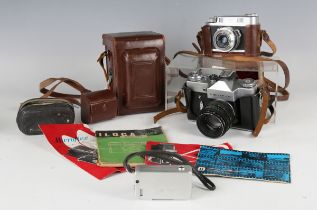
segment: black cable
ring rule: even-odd
[[[152,150],[148,151],[144,151],[132,153],[127,156],[123,161],[123,165],[128,172],[132,173],[135,171],[128,163],[130,159],[136,156],[141,156],[139,157],[145,158],[145,156],[149,156],[161,159],[162,160],[170,163],[174,165],[188,165],[192,167],[192,171],[207,189],[211,190],[215,190],[217,188],[216,187],[213,182],[200,172],[194,167],[192,165],[189,161],[182,156],[174,152],[161,151],[157,151]]]

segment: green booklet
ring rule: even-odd
[[[122,167],[124,158],[131,153],[146,150],[146,142],[149,141],[163,142],[167,142],[167,139],[162,130],[161,127],[157,127],[153,128],[140,130],[123,130],[101,131],[96,131],[97,142],[98,152],[98,165],[102,166],[117,167]],[[128,162],[132,165],[144,164],[144,159],[139,157],[135,157]]]

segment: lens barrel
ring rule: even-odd
[[[202,133],[206,136],[213,138],[217,138],[225,134],[229,129],[232,125],[235,118],[235,112],[233,108],[228,102],[224,101],[215,100],[210,102],[200,111],[200,112],[196,120],[196,122],[197,126],[201,133]]]
[[[220,47],[219,48],[223,49],[227,49],[230,43],[229,39],[230,40],[231,39],[227,36],[229,35],[223,34],[221,34],[217,36],[216,39],[216,45]]]
[[[240,43],[241,33],[238,29],[235,29],[231,27],[224,27],[217,29],[217,30],[213,35],[213,44],[215,48],[219,50],[224,52],[228,52],[236,49]]]

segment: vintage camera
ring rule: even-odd
[[[137,198],[142,199],[166,200],[179,199],[188,199],[191,197],[192,185],[192,167],[188,165],[167,165],[153,166],[139,165],[135,167],[135,194]]]
[[[205,135],[212,138],[216,138],[225,134],[230,127],[234,128],[251,131],[255,129],[260,115],[260,95],[256,80],[249,78],[239,79],[235,71],[227,70],[211,70],[205,71],[199,68],[199,70],[191,72],[188,76],[184,89],[186,102],[188,108],[187,113],[188,119],[192,120],[196,120],[197,125],[199,130]]]
[[[259,18],[257,14],[248,14],[241,16],[215,16],[209,19],[205,26],[203,28],[203,32],[204,36],[210,36],[208,37],[204,37],[205,41],[205,47],[210,46],[211,48],[211,53],[235,53],[242,54],[250,56],[256,56],[260,55],[261,38],[260,29]]]

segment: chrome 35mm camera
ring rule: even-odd
[[[256,128],[260,113],[260,95],[256,80],[249,78],[239,79],[235,71],[227,70],[209,70],[209,72],[202,72],[205,70],[199,69],[199,70],[191,72],[188,76],[184,89],[187,108],[187,117],[191,120],[196,120],[197,125],[199,130],[205,135],[212,138],[216,138],[225,134],[230,127],[234,128],[252,131]]]
[[[255,56],[259,55],[261,43],[260,30],[259,18],[257,14],[248,14],[241,16],[215,16],[209,19],[206,25],[210,34],[212,52],[217,53],[236,53],[245,54],[251,56]]]

